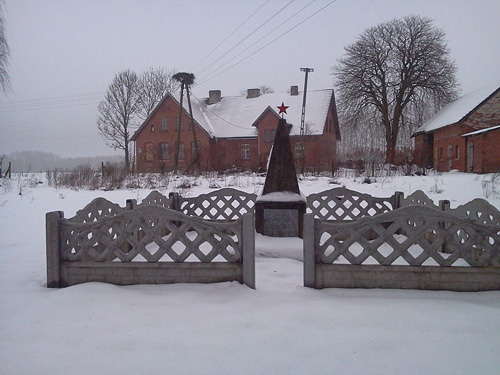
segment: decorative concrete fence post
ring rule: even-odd
[[[53,212],[46,213],[46,250],[47,272],[47,287],[52,288],[59,288],[61,281],[61,240],[60,219],[64,218],[64,213],[61,211],[57,211]]]
[[[255,274],[255,230],[254,215],[249,213],[243,214],[242,242],[243,253],[242,257],[243,265],[243,283],[252,289],[256,289]]]
[[[315,236],[316,232],[315,227],[315,220],[313,214],[304,214],[304,225],[303,248],[304,286],[314,288],[316,287],[316,276],[315,272],[316,268],[315,249]]]

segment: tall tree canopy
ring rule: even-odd
[[[138,84],[139,79],[136,73],[126,70],[117,74],[108,88],[105,98],[99,103],[98,108],[99,113],[97,123],[99,133],[106,141],[107,145],[114,148],[123,150],[125,154],[125,165],[127,169],[130,167],[130,143],[132,120],[137,111],[139,105]]]
[[[178,81],[173,80],[173,72],[167,72],[162,68],[151,68],[139,75],[130,70],[123,71],[115,75],[112,82],[109,86],[104,99],[99,103],[97,124],[99,133],[109,146],[115,149],[120,149],[124,151],[126,168],[130,168],[130,139],[132,135],[132,130],[148,117],[165,95],[179,87]]]
[[[438,102],[444,104],[457,97],[458,86],[455,76],[457,67],[450,58],[444,31],[433,26],[432,20],[418,16],[411,16],[401,19],[396,19],[365,30],[355,42],[345,48],[346,53],[333,68],[339,106],[345,119],[355,121],[367,113],[375,113],[376,117],[370,123],[364,123],[368,126],[382,126],[386,143],[386,163],[394,163],[398,135],[404,119],[405,111],[412,107],[420,107],[426,103],[432,106]]]
[[[141,120],[145,120],[151,113],[168,92],[173,92],[179,88],[179,82],[173,79],[174,71],[168,72],[159,66],[158,68],[151,68],[140,75],[138,84],[139,96],[139,105],[137,111],[137,115]]]
[[[10,51],[5,31],[4,16],[3,10],[4,2],[3,0],[0,0],[0,87],[5,94],[10,87],[10,80],[8,70]]]

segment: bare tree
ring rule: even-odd
[[[137,116],[143,120],[145,120],[151,113],[168,92],[173,92],[179,88],[179,82],[173,79],[174,71],[168,72],[159,66],[158,68],[151,68],[140,75],[138,86],[139,94],[139,103],[137,111]]]
[[[138,86],[138,75],[128,69],[117,74],[108,88],[105,99],[100,102],[98,106],[99,115],[97,121],[99,133],[106,141],[107,145],[115,149],[120,149],[124,151],[125,155],[125,166],[127,170],[130,168],[130,148],[131,128],[135,126],[133,119],[139,105]]]
[[[5,31],[4,14],[3,12],[4,0],[0,0],[0,85],[3,92],[6,93],[10,87],[10,79],[8,71],[10,52],[9,46],[7,40]]]
[[[266,85],[262,85],[258,87],[260,89],[260,93],[263,95],[266,94],[273,93],[275,92],[273,88]]]
[[[354,44],[345,47],[346,54],[333,69],[336,82],[339,106],[344,118],[351,119],[359,118],[369,110],[377,114],[368,125],[382,126],[386,145],[385,156],[387,163],[394,163],[397,142],[405,112],[413,104],[422,106],[430,100],[433,104],[439,101],[444,104],[457,97],[458,85],[455,77],[456,66],[450,59],[444,31],[433,26],[432,20],[418,16],[411,16],[401,19],[396,19],[365,30]]]

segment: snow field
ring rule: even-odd
[[[89,283],[62,289],[47,289],[45,261],[45,212],[61,210],[69,217],[99,195],[123,206],[128,198],[143,199],[151,190],[81,191],[48,188],[43,184],[18,190],[23,181],[11,180],[11,188],[0,191],[0,374],[230,374],[497,374],[500,367],[500,292],[463,293],[402,290],[329,289],[316,290],[302,287],[302,241],[297,238],[271,238],[256,234],[256,291],[238,283],[117,286],[99,283]],[[478,197],[484,198],[482,183],[487,176],[448,173],[441,175],[387,178],[368,185],[352,179],[335,179],[348,188],[377,196],[390,196],[397,190],[408,194],[419,188],[435,200],[450,199],[452,208]],[[307,178],[300,181],[302,193],[306,195],[335,187],[328,178]],[[186,193],[194,196],[208,191],[208,182],[202,181]],[[253,192],[262,186],[241,178],[239,189]],[[500,197],[490,197],[489,202],[500,209]]]

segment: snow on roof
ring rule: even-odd
[[[432,131],[459,122],[497,90],[499,89],[499,84],[497,83],[494,85],[490,85],[482,88],[463,96],[444,107],[433,117],[418,129],[416,133]]]
[[[282,102],[289,107],[284,117],[292,126],[291,135],[299,135],[300,127],[303,97],[301,93],[297,96],[292,96],[288,93],[273,93],[269,94],[263,94],[256,98],[248,99],[244,96],[222,97],[220,102],[210,105],[205,104],[205,99],[191,98],[194,119],[210,134],[217,137],[253,137],[257,136],[257,130],[253,125],[259,116],[269,107],[278,115],[278,107]],[[309,127],[309,134],[322,134],[328,111],[333,91],[332,89],[308,91],[307,96],[305,122]],[[183,107],[188,111],[187,98],[183,99]],[[173,94],[174,98],[179,102],[179,95]]]
[[[465,134],[462,135],[462,137],[465,137],[478,135],[484,133],[485,133],[498,129],[500,129],[500,125],[496,125],[498,126],[495,126],[479,130]]]

